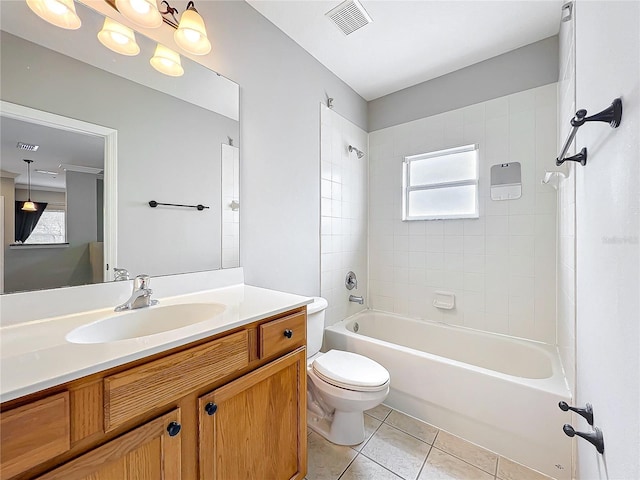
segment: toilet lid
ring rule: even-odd
[[[375,390],[388,384],[390,378],[389,373],[385,368],[376,362],[368,358],[361,355],[349,352],[335,350],[331,350],[313,361],[312,367],[315,373],[324,380],[336,386],[348,389],[365,391],[370,390]]]

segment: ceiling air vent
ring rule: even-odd
[[[17,148],[21,150],[24,150],[34,152],[38,150],[39,146],[37,145],[20,142],[17,143]]]
[[[346,0],[346,1],[337,6],[325,14],[329,19],[333,21],[344,34],[348,35],[368,24],[373,21],[362,5],[356,0]]]

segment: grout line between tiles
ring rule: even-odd
[[[422,472],[423,471],[430,454],[434,447],[432,444],[419,471],[417,477],[416,475],[416,480],[419,479],[420,476]],[[434,443],[435,441],[435,436],[434,438]]]
[[[401,479],[405,480],[404,477],[384,465],[383,465],[372,458],[368,457],[365,453],[360,453],[362,456],[381,467],[388,471],[397,477]]]
[[[496,473],[491,473],[478,466],[473,464],[466,460],[452,453],[437,447],[436,448],[435,444],[433,448],[435,448],[441,452],[451,456],[477,469],[494,477],[498,476],[497,475],[497,460],[496,463]]]

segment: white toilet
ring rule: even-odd
[[[325,310],[329,304],[324,298],[315,297],[314,302],[307,307],[307,371],[308,375],[307,390],[308,426],[331,442],[340,445],[356,445],[365,440],[364,419],[363,412],[376,406],[383,402],[389,393],[390,376],[388,371],[378,363],[364,356],[344,351],[332,350],[326,353],[320,353],[323,339]]]

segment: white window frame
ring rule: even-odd
[[[479,218],[478,182],[479,172],[479,144],[471,144],[462,146],[405,157],[403,161],[403,184],[402,207],[402,221],[427,220],[454,219],[475,218]],[[475,185],[475,207],[474,212],[449,215],[439,215],[415,216],[409,215],[408,209],[409,205],[409,196],[411,192],[415,191],[456,187]],[[416,185],[411,185],[410,172],[410,162],[424,160],[436,157],[441,157],[453,154],[467,152],[469,151],[476,151],[475,166],[475,178],[467,180],[437,183],[428,183]]]

